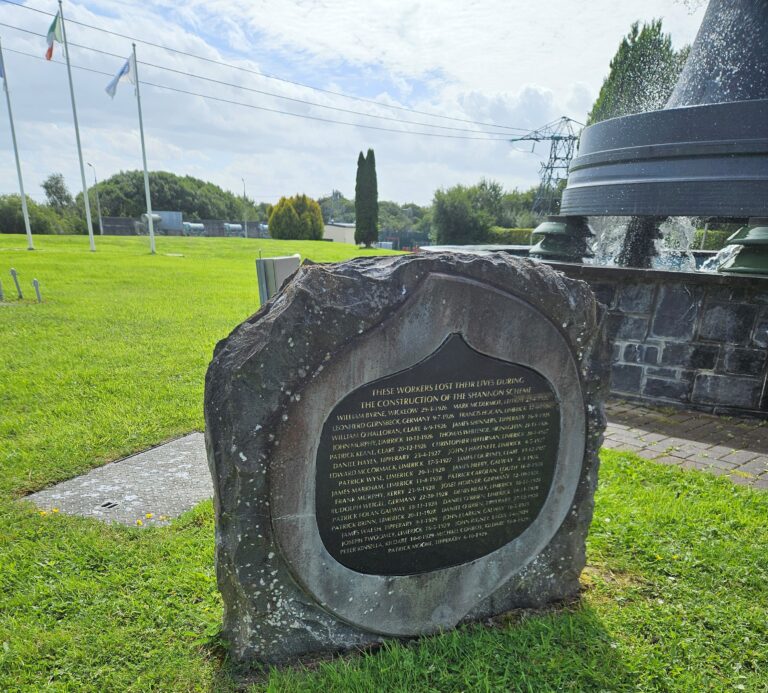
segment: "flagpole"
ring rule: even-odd
[[[21,203],[28,244],[28,250],[35,250],[34,246],[25,194],[15,131],[9,92],[7,70],[4,65],[1,42],[0,44],[0,66],[2,66],[4,91],[5,91],[10,124],[10,128],[14,150],[21,198]]]
[[[152,254],[155,254],[154,221],[153,223],[151,200],[147,164],[143,124],[140,94],[139,80],[136,55],[136,44],[133,42],[133,66],[135,77],[135,83],[139,122],[144,174],[144,182],[147,212],[148,225],[150,240],[150,249]]]
[[[90,250],[95,251],[95,245],[89,200],[85,172],[84,163],[82,154],[78,120],[77,116],[74,91],[65,25],[62,6],[62,0],[58,0],[60,14],[62,27],[62,35],[68,75],[76,138],[83,191],[87,227],[89,238]]]

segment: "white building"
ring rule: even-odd
[[[325,224],[324,229],[323,238],[329,240],[340,243],[355,244],[355,223],[350,223],[334,222]]]

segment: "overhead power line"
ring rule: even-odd
[[[503,133],[496,133],[467,128],[440,125],[374,114],[328,105],[275,93],[196,74],[170,67],[140,60],[139,64],[149,67],[220,85],[276,98],[304,105],[376,119],[444,130],[451,131],[502,136],[508,136]],[[124,60],[125,56],[93,47],[69,41],[69,46]],[[45,34],[6,23],[0,21],[0,25],[17,31],[44,38]]]
[[[487,122],[461,118],[385,103],[377,100],[348,94],[342,92],[326,89],[275,75],[181,50],[117,32],[72,19],[67,18],[67,24],[74,24],[87,28],[181,55],[254,75],[335,96],[371,104],[381,107],[442,119],[493,128],[513,132],[528,132],[529,129],[503,125]],[[55,14],[10,0],[0,0],[7,4],[52,17]]]
[[[521,137],[512,138],[510,142],[529,141],[535,143],[545,141],[550,143],[549,157],[546,162],[542,162],[540,172],[540,184],[533,203],[532,211],[544,214],[556,214],[559,207],[559,192],[560,184],[567,180],[570,164],[575,152],[577,143],[584,124],[567,117],[561,117]]]
[[[485,137],[404,130],[338,120],[280,110],[197,92],[142,80],[142,84],[164,90],[202,98],[214,101],[287,116],[334,124],[342,125],[386,132],[437,138],[471,140],[493,142],[506,142],[507,138],[500,133]],[[113,77],[112,73],[83,66],[72,64],[73,68],[109,77]],[[38,60],[46,60],[41,56],[15,49],[5,48],[5,52],[11,52]],[[59,64],[65,64],[61,61],[52,59],[52,62]]]

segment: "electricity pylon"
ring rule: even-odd
[[[536,143],[544,141],[550,141],[549,159],[541,163],[540,174],[540,184],[534,200],[532,212],[543,215],[553,215],[559,212],[559,196],[561,183],[567,179],[568,171],[583,124],[564,116],[559,119],[521,136],[510,139],[510,142],[528,141],[533,142],[531,152],[535,150]]]

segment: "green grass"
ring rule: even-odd
[[[213,511],[206,502],[167,527],[144,529],[121,527],[50,513],[43,515],[15,497],[107,461],[202,426],[202,379],[214,343],[257,307],[253,260],[260,248],[270,255],[298,251],[316,260],[337,259],[355,249],[323,243],[288,243],[234,239],[157,239],[160,252],[183,253],[183,257],[147,256],[145,239],[97,239],[99,253],[89,254],[85,238],[37,238],[40,251],[27,254],[21,237],[0,236],[0,274],[8,295],[8,267],[17,267],[27,288],[33,276],[41,280],[45,304],[10,301],[0,307],[0,350],[4,375],[0,389],[0,470],[0,690],[123,691],[225,691],[246,684],[226,660],[217,636],[222,611],[213,568]],[[254,690],[285,691],[630,691],[768,690],[768,494],[733,486],[727,480],[655,465],[626,454],[605,451],[581,599],[558,610],[500,618],[493,627],[475,626],[409,643],[392,642],[374,653],[352,655],[247,678]]]
[[[158,256],[148,254],[148,238],[97,238],[97,253],[89,253],[86,237],[37,237],[37,251],[27,252],[23,236],[0,236],[0,276],[7,299],[16,297],[8,270],[13,266],[20,274],[25,301],[10,300],[0,306],[0,362],[6,377],[0,396],[0,437],[2,441],[0,493],[24,493],[83,472],[90,467],[202,427],[203,376],[216,342],[259,307],[254,261],[261,250],[265,256],[299,253],[317,262],[338,261],[362,254],[381,254],[387,251],[359,251],[352,246],[325,242],[294,242],[263,240],[187,238],[157,238]],[[33,278],[40,280],[44,303],[36,305],[31,284]]]

